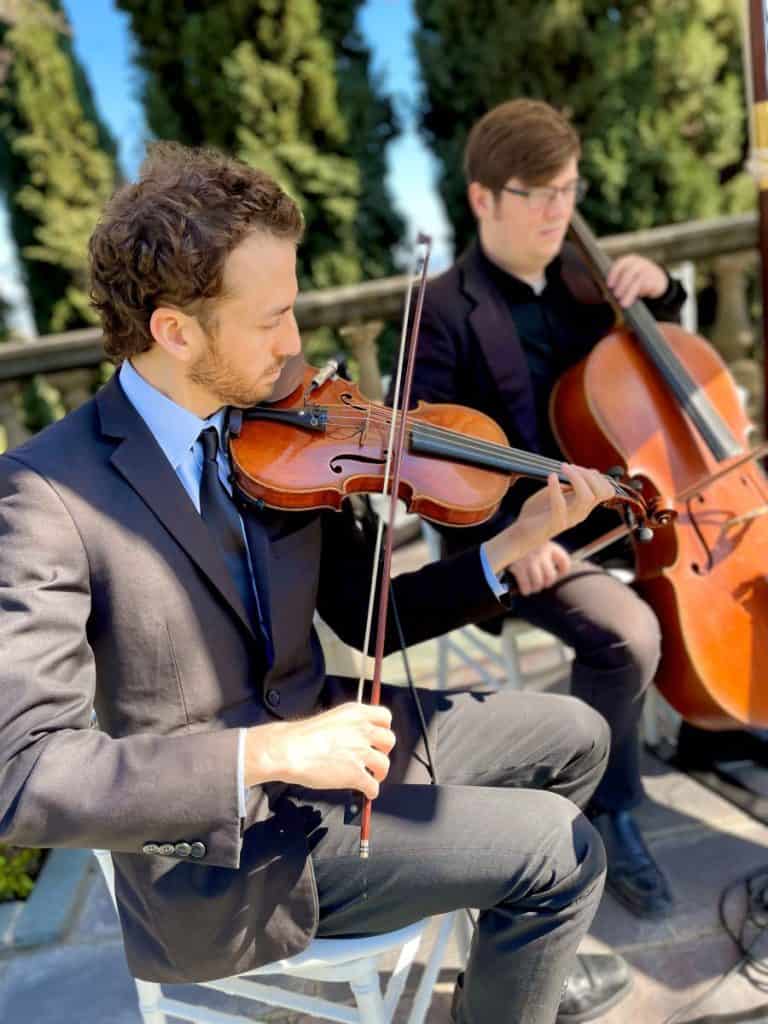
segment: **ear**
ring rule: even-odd
[[[162,306],[155,309],[151,316],[149,326],[153,337],[158,346],[173,358],[185,363],[191,362],[196,355],[199,327],[191,317],[176,308]]]
[[[469,203],[475,218],[479,221],[486,219],[493,210],[494,198],[492,191],[478,182],[474,181],[468,185],[467,194]]]

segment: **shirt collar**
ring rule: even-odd
[[[119,371],[119,380],[124,393],[148,427],[160,446],[163,452],[176,471],[193,450],[200,433],[205,427],[213,425],[217,428],[221,441],[225,408],[221,409],[207,419],[202,419],[164,395],[140,375],[128,360],[124,360]]]
[[[477,244],[478,253],[482,265],[486,273],[500,290],[509,297],[521,301],[528,301],[535,297],[537,293],[528,283],[503,269],[491,260],[485,252],[478,237]],[[561,257],[558,253],[547,266],[544,273],[547,287],[559,273],[561,261]]]

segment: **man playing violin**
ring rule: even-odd
[[[580,140],[569,122],[548,104],[521,98],[501,104],[485,115],[470,132],[465,154],[468,199],[477,222],[477,238],[451,269],[428,283],[418,342],[412,400],[458,403],[485,411],[503,427],[511,445],[552,457],[562,457],[548,421],[548,400],[557,377],[584,356],[613,325],[616,316],[566,236],[573,211],[586,186],[579,173]],[[672,902],[669,885],[642,838],[631,812],[644,798],[639,761],[638,727],[644,691],[653,678],[660,652],[659,628],[651,609],[625,585],[592,563],[573,563],[568,552],[577,546],[575,535],[547,541],[513,563],[509,571],[519,593],[511,613],[556,635],[575,651],[570,690],[602,713],[611,726],[612,744],[607,770],[591,802],[588,813],[604,839],[608,861],[607,887],[625,906],[640,916],[657,918],[669,912]],[[684,291],[660,266],[638,255],[627,255],[614,262],[607,284],[622,307],[642,298],[659,319],[675,319],[684,300]],[[453,553],[478,542],[515,518],[528,491],[525,483],[515,485],[507,494],[496,517],[484,528],[444,531],[446,551]],[[588,524],[604,523],[606,530],[617,522],[597,517]]]
[[[601,896],[605,864],[601,840],[581,811],[599,782],[607,756],[608,732],[602,717],[573,696],[423,693],[424,736],[409,692],[385,686],[382,707],[354,701],[356,682],[326,675],[312,616],[316,609],[344,640],[362,647],[371,564],[369,543],[349,514],[324,511],[286,513],[234,504],[226,448],[226,410],[273,398],[301,344],[293,312],[297,291],[294,255],[303,229],[298,207],[267,175],[213,152],[159,143],[134,183],[115,193],[90,241],[92,299],[102,318],[106,352],[120,368],[94,399],[0,459],[0,841],[28,846],[108,848],[114,855],[118,904],[129,966],[139,978],[178,983],[229,976],[302,951],[313,937],[375,933],[468,905],[479,909],[477,936],[453,1010],[458,1024],[547,1024],[589,1019],[624,996],[629,984],[626,964],[614,956],[574,957]],[[392,581],[405,640],[411,644],[470,621],[492,617],[506,605],[498,576],[613,495],[612,485],[597,472],[565,466],[566,490],[553,475],[511,524],[481,546]],[[358,858],[360,793],[375,799],[371,857]],[[438,778],[430,780],[427,740]],[[393,623],[386,647],[399,644]]]

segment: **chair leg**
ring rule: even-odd
[[[475,925],[475,916],[471,910],[464,908],[455,912],[454,937],[462,965],[466,965],[471,951],[471,946],[474,935]]]
[[[437,638],[437,689],[440,690],[446,689],[448,684],[448,673],[449,643],[447,637],[443,636]]]
[[[168,1024],[166,1015],[158,1007],[158,1003],[163,994],[160,984],[134,979],[138,994],[139,1008],[142,1018],[143,1024]]]
[[[510,688],[518,690],[523,688],[523,678],[520,663],[519,651],[515,626],[511,622],[502,626],[501,641],[501,650],[507,676],[507,684]]]
[[[432,1000],[434,987],[445,956],[445,952],[450,938],[458,919],[465,916],[463,909],[459,911],[444,915],[440,923],[439,930],[415,993],[407,1024],[423,1024]]]
[[[348,981],[352,990],[358,1007],[360,1024],[390,1024],[387,1018],[381,993],[379,974],[376,968],[375,961],[371,960],[360,974]]]

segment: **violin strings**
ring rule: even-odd
[[[498,443],[472,437],[450,429],[414,421],[410,426],[411,430],[417,429],[427,438],[451,440],[464,451],[498,455],[518,459],[534,468],[540,468],[549,472],[558,472],[561,468],[561,463],[555,460],[533,454]],[[346,410],[341,415],[332,412],[329,416],[329,425],[357,427],[361,424],[360,415],[350,409],[345,417]],[[369,417],[365,422],[382,428],[389,425],[389,415],[385,413],[375,413],[373,417]]]
[[[514,472],[518,466],[527,469],[535,469],[547,473],[554,472],[559,475],[561,471],[561,463],[555,460],[506,446],[499,443],[471,437],[454,430],[414,421],[410,426],[412,432],[417,428],[426,438],[452,440],[457,455],[483,454],[501,456],[509,460],[509,472]],[[361,425],[360,413],[343,406],[327,408],[329,425],[357,427]],[[380,428],[390,426],[391,411],[372,409],[365,422]],[[618,496],[638,502],[638,495],[607,475]],[[341,414],[332,412],[334,408],[343,410]]]

